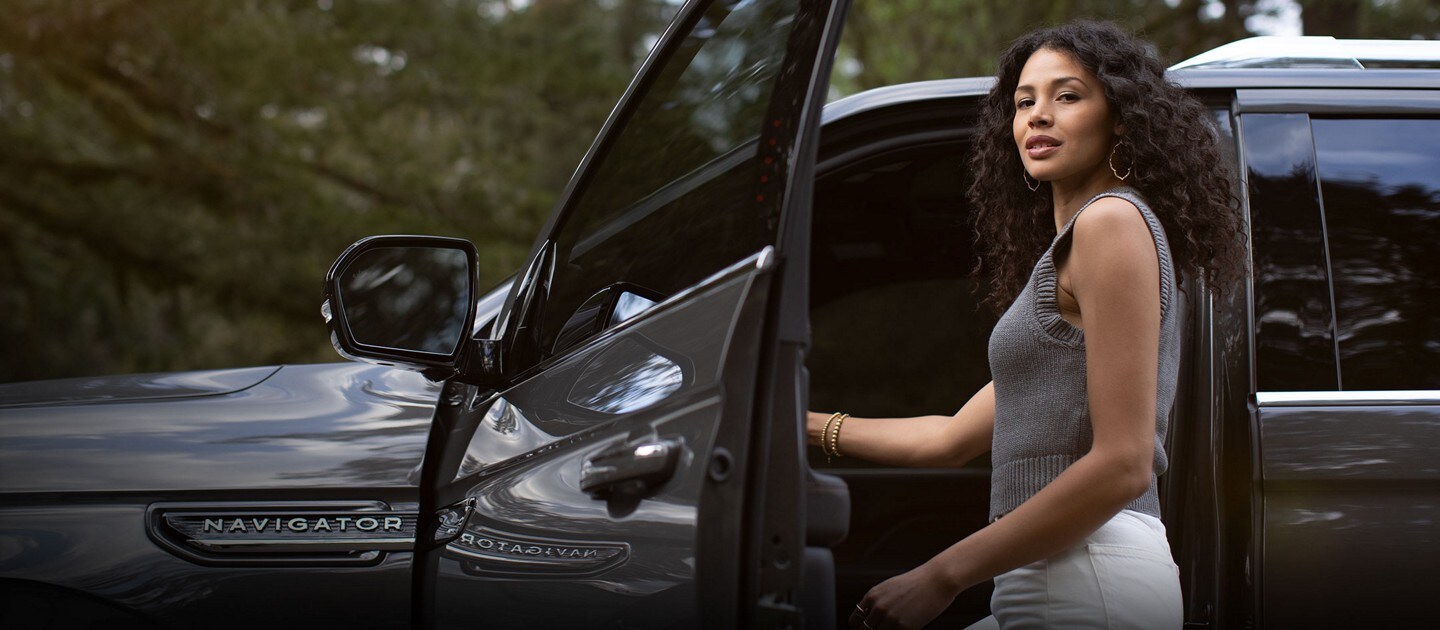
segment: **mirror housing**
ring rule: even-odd
[[[342,253],[326,274],[322,314],[330,330],[332,345],[348,359],[421,371],[434,380],[454,379],[495,388],[503,384],[500,342],[472,338],[477,302],[477,252],[473,244],[463,239],[427,236],[374,236],[359,240]]]

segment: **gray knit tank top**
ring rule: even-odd
[[[1056,296],[1057,286],[1053,252],[1068,239],[1076,216],[1097,199],[1108,196],[1119,197],[1137,205],[1150,228],[1159,258],[1161,312],[1153,469],[1150,488],[1125,508],[1156,516],[1160,515],[1155,476],[1164,472],[1168,465],[1163,446],[1177,386],[1180,351],[1179,315],[1176,311],[1175,278],[1171,252],[1161,223],[1134,189],[1117,188],[1090,199],[1062,229],[1036,264],[1025,287],[997,323],[987,344],[995,397],[990,517],[992,521],[1011,511],[1050,482],[1091,448],[1092,429],[1089,417],[1084,332],[1062,318]]]

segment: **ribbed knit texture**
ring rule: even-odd
[[[1176,281],[1171,254],[1162,224],[1134,189],[1118,188],[1093,197],[1066,224],[1036,264],[1026,286],[997,323],[989,340],[989,359],[995,391],[995,422],[992,447],[993,467],[990,512],[991,521],[1011,511],[1061,474],[1068,467],[1088,451],[1093,438],[1089,413],[1084,332],[1062,318],[1057,300],[1053,252],[1068,240],[1076,217],[1098,198],[1110,196],[1126,199],[1138,207],[1150,228],[1159,257],[1161,315],[1155,425],[1153,472],[1149,489],[1125,508],[1159,517],[1155,477],[1168,468],[1163,446],[1177,386],[1180,350],[1179,314],[1173,306]]]

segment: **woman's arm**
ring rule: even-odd
[[[1076,221],[1070,263],[1072,282],[1085,324],[1087,390],[1093,433],[1092,449],[1039,492],[999,520],[962,540],[915,570],[876,586],[860,604],[872,610],[867,620],[871,627],[918,627],[938,615],[959,592],[986,579],[1058,553],[1078,543],[1148,489],[1153,459],[1160,317],[1158,257],[1152,236],[1137,208],[1122,199],[1106,198],[1094,202]]]
[[[884,464],[914,467],[960,467],[990,449],[994,420],[994,397],[992,381],[983,387],[953,416],[926,416],[906,418],[882,419],[849,417],[843,420],[837,446],[842,455]],[[807,435],[810,445],[821,445],[821,434],[831,414],[808,412],[807,417]]]

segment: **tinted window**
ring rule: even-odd
[[[1342,387],[1349,390],[1440,389],[1440,267],[1435,256],[1440,239],[1440,120],[1314,120],[1312,124],[1326,221],[1336,313],[1337,340]]]
[[[544,355],[553,354],[560,329],[587,299],[611,284],[625,281],[662,299],[773,242],[778,222],[778,186],[782,177],[789,119],[768,117],[766,110],[775,91],[796,9],[793,2],[717,2],[705,10],[637,106],[618,137],[603,155],[553,237],[558,257],[550,296],[541,315],[540,347]]]
[[[1316,183],[1309,119],[1305,114],[1247,114],[1240,120],[1247,171],[1252,243],[1256,348],[1256,376],[1258,391],[1301,391],[1332,390],[1338,387],[1332,328],[1331,305],[1325,258],[1323,224]]]

